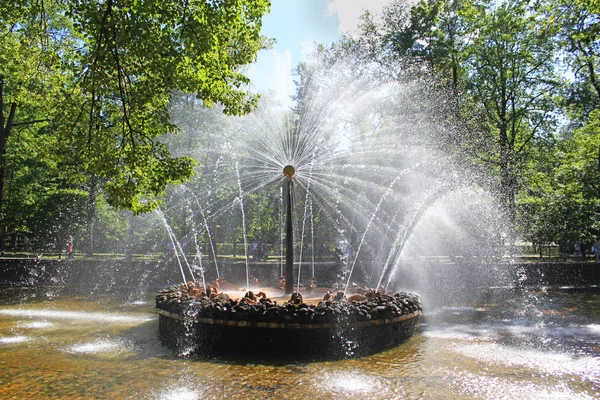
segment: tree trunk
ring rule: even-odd
[[[586,62],[586,66],[587,66],[590,79],[590,81],[596,92],[599,98],[600,98],[600,85],[597,80],[596,77],[596,73],[594,63],[588,56],[588,58]],[[585,46],[581,46],[582,50]]]
[[[9,115],[6,120],[4,116],[4,79],[0,77],[0,217],[2,221],[0,232],[0,250],[4,253],[4,242],[6,233],[6,222],[3,214],[4,186],[6,163],[5,157],[7,149],[7,144],[12,128],[17,105],[17,103],[13,102],[10,107]]]

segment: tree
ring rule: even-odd
[[[549,32],[540,25],[536,15],[530,13],[524,2],[518,1],[505,2],[495,9],[488,11],[475,28],[480,31],[469,48],[468,62],[470,78],[466,89],[478,108],[478,117],[495,136],[493,147],[486,149],[487,154],[482,154],[482,158],[496,166],[500,180],[500,196],[507,209],[509,219],[513,228],[516,223],[515,197],[518,185],[518,168],[527,157],[527,153],[535,138],[551,135],[555,115],[552,94],[556,92],[558,81],[554,73],[555,56],[552,38]]]
[[[262,16],[269,8],[269,0],[200,1],[193,0],[182,2],[107,0],[71,1],[67,0],[14,2],[2,0],[0,4],[3,39],[13,47],[4,49],[2,58],[15,60],[4,68],[5,78],[16,86],[23,81],[23,97],[42,92],[27,89],[46,80],[33,81],[23,70],[30,67],[35,74],[43,69],[56,84],[52,93],[43,100],[55,106],[47,111],[44,119],[50,119],[55,133],[60,136],[65,156],[78,163],[80,167],[105,179],[108,198],[112,205],[140,212],[151,210],[155,203],[151,200],[162,193],[166,184],[180,182],[192,174],[193,161],[186,157],[173,158],[157,137],[176,130],[169,120],[167,106],[175,89],[194,93],[208,105],[218,102],[224,105],[226,114],[240,114],[248,112],[256,104],[257,98],[241,88],[249,80],[238,71],[240,66],[253,61],[263,42],[259,34]],[[19,118],[19,107],[15,106],[14,111],[2,110],[4,132],[9,132],[10,126],[5,124]],[[33,62],[36,58],[53,61],[43,65]]]
[[[364,52],[366,61],[373,60],[395,71],[395,79],[402,79],[402,72],[408,70],[413,77],[420,78],[424,72],[434,78],[434,85],[446,91],[453,103],[454,126],[467,126],[468,129],[454,129],[450,137],[437,139],[445,148],[477,167],[482,166],[498,178],[500,184],[495,186],[506,209],[511,227],[516,228],[516,195],[520,184],[526,182],[520,172],[537,151],[537,147],[555,140],[553,136],[559,112],[556,107],[556,96],[562,83],[555,70],[555,64],[557,59],[555,29],[543,23],[544,16],[529,6],[529,1],[514,0],[493,4],[485,0],[424,0],[411,7],[405,1],[395,1],[383,11],[383,22],[377,23],[369,14],[365,15],[362,35],[354,42],[372,49]]]
[[[580,125],[586,119],[590,112],[600,106],[600,79],[599,75],[600,61],[600,4],[594,0],[558,0],[541,2],[540,11],[545,17],[545,25],[556,32],[567,64],[573,76],[573,82],[568,87],[566,95],[566,104],[570,109],[573,117],[577,119]]]
[[[579,243],[583,249],[589,248],[594,239],[600,232],[599,216],[600,212],[600,199],[598,195],[600,188],[597,177],[600,166],[600,159],[597,150],[600,146],[600,113],[595,111],[590,114],[589,123],[573,132],[572,137],[560,141],[553,151],[549,151],[539,154],[536,161],[528,166],[528,185],[520,203],[520,208],[523,213],[522,221],[525,237],[538,244],[553,242],[559,243],[564,254],[571,244]]]
[[[388,68],[397,69],[396,75],[400,77],[407,66],[416,63],[416,70],[434,75],[436,86],[449,89],[454,100],[456,111],[460,105],[459,100],[467,75],[465,60],[467,55],[466,49],[470,44],[474,35],[473,24],[484,12],[485,2],[465,0],[423,0],[414,5],[404,0],[396,0],[383,9],[380,25],[376,23],[373,15],[367,12],[363,17],[361,37],[356,41],[368,48],[368,59],[375,59]]]

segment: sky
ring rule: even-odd
[[[262,35],[276,40],[273,49],[260,51],[258,55],[257,62],[250,66],[246,74],[251,80],[257,92],[274,91],[278,100],[285,106],[290,106],[292,102],[289,97],[295,92],[292,73],[298,63],[305,60],[307,52],[314,42],[327,45],[338,40],[343,33],[351,33],[356,32],[360,17],[366,8],[375,13],[381,12],[382,7],[390,0],[272,0],[271,11],[263,17]]]

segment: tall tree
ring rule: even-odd
[[[486,0],[423,0],[411,7],[406,1],[395,1],[384,10],[382,22],[378,23],[369,14],[365,16],[362,35],[355,42],[380,51],[367,51],[365,60],[373,59],[389,68],[406,71],[407,57],[412,58],[420,68],[411,68],[434,77],[437,86],[448,90],[452,99],[454,114],[458,123],[466,123],[473,128],[463,131],[458,141],[455,134],[449,138],[448,145],[474,163],[486,165],[487,169],[497,175],[499,180],[499,195],[505,205],[512,227],[516,224],[516,194],[520,179],[520,169],[529,158],[530,153],[541,140],[551,140],[557,114],[554,96],[561,83],[555,71],[556,54],[554,30],[542,23],[542,16],[529,6],[528,1],[512,0],[493,4]]]
[[[13,166],[21,165],[20,160],[34,164],[43,164],[43,160],[35,160],[44,146],[52,146],[54,141],[49,141],[42,133],[36,141],[34,133],[47,127],[56,111],[57,101],[72,75],[65,71],[61,72],[61,59],[68,61],[76,46],[74,38],[66,39],[60,34],[68,25],[64,16],[57,14],[53,5],[49,4],[45,12],[27,21],[22,19],[25,10],[36,8],[38,4],[30,4],[5,2],[0,4],[0,168],[0,216],[2,216],[2,228],[0,232],[0,248],[4,245],[4,238],[10,221],[6,221],[6,187],[7,169],[12,159]],[[18,155],[9,151],[17,143],[15,150],[26,152]],[[15,140],[14,135],[16,131],[20,132],[19,141]],[[18,177],[18,171],[11,171],[11,177]],[[16,200],[16,196],[11,197]]]
[[[206,105],[221,102],[227,114],[245,114],[256,104],[257,98],[241,88],[249,80],[239,72],[239,67],[254,60],[257,51],[266,42],[259,35],[262,15],[268,10],[269,1],[197,1],[175,2],[115,0],[103,1],[87,0],[83,1],[61,0],[12,2],[0,0],[0,163],[0,215],[5,215],[6,201],[5,177],[10,158],[20,160],[12,135],[17,128],[34,140],[30,151],[31,162],[45,164],[39,157],[46,156],[59,167],[48,170],[62,174],[53,181],[62,182],[60,190],[88,192],[86,213],[88,253],[93,253],[93,236],[97,196],[106,196],[113,206],[143,212],[152,209],[156,203],[152,200],[163,193],[166,184],[179,182],[192,176],[193,160],[188,157],[172,157],[159,136],[177,130],[168,117],[167,105],[176,89],[192,93]],[[15,202],[22,197],[10,196]]]
[[[560,0],[541,2],[541,9],[544,13],[546,26],[550,29],[554,29],[557,33],[566,63],[572,76],[570,85],[566,86],[565,103],[570,121],[570,125],[565,138],[568,144],[574,143],[589,152],[591,143],[596,143],[596,149],[589,154],[595,154],[597,162],[590,163],[596,168],[586,168],[586,175],[590,178],[589,182],[597,182],[600,175],[600,148],[594,135],[597,131],[598,119],[598,111],[600,103],[600,4],[597,0]],[[600,188],[588,184],[580,186],[585,189],[579,194],[580,203],[597,204],[600,197]],[[583,218],[584,225],[590,226],[589,218]],[[581,128],[570,137],[572,128]],[[580,182],[581,175],[574,175],[575,181]],[[596,207],[588,206],[584,209],[597,211]],[[581,232],[590,233],[588,229],[582,228]]]
[[[46,100],[56,105],[55,110],[44,117],[52,119],[54,131],[63,139],[63,155],[80,164],[81,168],[106,179],[106,191],[111,204],[139,212],[150,210],[155,203],[151,200],[162,193],[166,184],[188,178],[192,173],[192,159],[185,157],[173,158],[159,139],[159,135],[176,130],[169,120],[167,105],[175,89],[194,93],[208,105],[218,102],[225,106],[225,112],[231,114],[247,113],[256,103],[257,98],[240,87],[249,81],[239,70],[240,66],[253,61],[263,42],[259,34],[262,16],[269,8],[269,0],[195,1],[180,2],[113,0],[88,0],[80,1],[62,0],[14,2],[10,0],[0,0],[0,24],[6,43],[15,43],[14,48],[3,51],[3,58],[13,57],[13,64],[39,72],[39,63],[29,61],[53,57],[52,68],[45,68],[54,77],[67,77],[56,95]],[[32,84],[31,76],[20,76],[7,66],[4,79]],[[1,110],[6,117],[3,123],[3,132],[10,117],[9,110]],[[18,107],[14,119],[20,118]]]
[[[567,87],[566,103],[572,111],[572,117],[578,120],[579,125],[583,122],[592,110],[597,109],[600,105],[600,3],[595,0],[555,0],[540,2],[540,11],[545,16],[544,23],[547,28],[556,31],[565,60],[573,77],[573,83]]]
[[[518,185],[519,167],[527,157],[527,153],[535,138],[551,135],[555,115],[552,95],[559,85],[554,71],[555,57],[552,38],[528,8],[526,2],[517,0],[504,3],[494,9],[489,9],[474,28],[479,32],[469,48],[468,62],[470,75],[467,90],[477,106],[479,118],[495,137],[493,147],[485,148],[486,153],[481,156],[497,168],[500,180],[500,195],[507,208],[509,220],[514,228],[516,221],[515,197]]]
[[[594,110],[590,115],[588,123],[554,145],[554,150],[540,152],[533,162],[527,166],[528,172],[527,186],[521,195],[520,208],[524,237],[535,243],[559,243],[563,254],[568,254],[569,246],[578,243],[584,252],[590,247],[594,237],[600,234],[599,216],[600,212],[600,184],[598,180],[599,161],[598,152],[600,145],[600,113]]]
[[[465,63],[466,47],[470,44],[475,33],[472,29],[473,23],[485,8],[485,2],[466,0],[423,0],[415,4],[405,0],[395,0],[385,7],[379,24],[375,22],[375,17],[367,12],[363,17],[362,32],[358,42],[370,49],[369,54],[371,59],[378,59],[387,66],[398,64],[398,60],[404,61],[398,66],[405,70],[408,60],[416,61],[421,68],[425,68],[426,72],[435,76],[437,84],[451,91],[457,106],[459,105],[458,100],[467,72]]]

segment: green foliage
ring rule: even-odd
[[[563,140],[553,153],[549,160],[538,159],[539,163],[531,164],[528,172],[531,176],[527,182],[527,192],[523,193],[520,204],[522,224],[525,236],[535,243],[556,242],[561,244],[565,247],[570,244],[579,243],[587,246],[600,231],[600,183],[598,179],[600,175],[600,161],[598,151],[600,147],[600,111],[593,111],[587,125],[575,131],[571,138]]]
[[[560,114],[555,105],[562,82],[555,69],[557,58],[555,31],[540,23],[541,15],[524,0],[512,0],[493,4],[485,0],[423,0],[409,8],[407,2],[399,0],[390,4],[383,12],[383,22],[377,24],[367,13],[363,27],[362,37],[355,42],[381,51],[369,51],[366,59],[376,60],[390,69],[406,70],[405,66],[416,62],[419,67],[411,70],[425,70],[435,78],[434,86],[446,93],[452,104],[451,114],[455,119],[454,123],[466,126],[459,141],[454,137],[438,138],[446,148],[477,167],[483,167],[498,178],[498,194],[514,227],[516,223],[515,197],[522,180],[519,173],[529,161],[535,157],[537,144],[554,140],[554,130]],[[405,59],[402,63],[382,62],[381,52],[388,54],[387,58]],[[403,76],[395,71],[396,79]]]
[[[66,189],[48,191],[45,196],[38,198],[36,202],[36,206],[28,221],[29,226],[34,227],[34,232],[39,244],[55,243],[58,249],[62,249],[66,241],[67,235],[72,235],[75,237],[82,237],[85,229],[85,221],[83,217],[87,199],[87,193],[78,190]]]
[[[573,77],[573,82],[565,88],[565,97],[564,102],[575,120],[585,120],[589,113],[600,106],[600,82],[598,78],[600,63],[598,52],[600,45],[600,3],[595,0],[546,0],[538,3],[539,12],[543,15],[544,26],[555,33],[563,53],[565,61]]]
[[[552,37],[537,21],[537,17],[529,12],[524,1],[513,1],[504,3],[480,16],[473,27],[478,33],[468,48],[467,63],[470,76],[465,90],[473,100],[479,123],[495,135],[492,146],[483,147],[487,153],[480,156],[498,166],[502,195],[510,213],[514,219],[514,198],[517,187],[517,171],[530,156],[532,141],[542,138],[552,137],[556,113],[553,95],[559,82],[554,73],[555,58]]]
[[[6,94],[19,103],[19,120],[25,119],[29,109],[23,107],[22,99],[49,107],[44,114],[38,109],[30,115],[50,120],[53,134],[58,138],[56,155],[77,164],[80,169],[105,178],[109,202],[116,207],[142,212],[152,209],[155,199],[164,193],[165,184],[180,182],[191,177],[194,162],[187,157],[174,158],[157,138],[176,129],[169,119],[167,107],[175,90],[193,93],[208,106],[221,102],[227,115],[248,113],[256,105],[257,97],[240,88],[249,81],[239,70],[240,66],[253,62],[264,41],[259,35],[262,15],[269,9],[268,0],[249,1],[239,0],[210,2],[195,0],[180,2],[113,0],[22,2],[16,7],[12,1],[2,0],[0,9],[7,10],[0,18],[3,41],[0,54],[1,70],[10,86]]]

